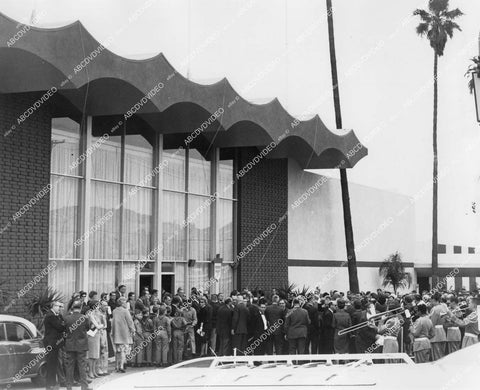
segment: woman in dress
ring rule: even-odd
[[[87,315],[89,319],[90,323],[90,332],[86,334],[88,334],[88,375],[89,379],[98,378],[99,376],[96,371],[96,369],[100,356],[100,346],[101,330],[106,328],[106,324],[102,320],[102,315],[99,309],[100,305],[99,301],[95,300],[91,300],[88,305]]]

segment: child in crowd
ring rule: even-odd
[[[187,321],[182,315],[182,311],[176,309],[174,318],[171,321],[172,334],[173,344],[173,363],[178,363],[182,361],[183,355],[184,342],[185,334],[185,330],[187,325]]]
[[[166,314],[166,307],[163,305],[159,306],[154,306],[153,310],[156,315],[158,312],[158,316],[154,318],[153,325],[156,336],[155,341],[156,346],[155,351],[155,361],[158,366],[163,367],[168,366],[168,358],[169,344],[171,340],[171,330],[170,321]]]
[[[135,333],[133,339],[133,348],[130,355],[131,364],[135,367],[143,364],[144,347],[143,347],[142,343],[144,340],[143,329],[142,324],[143,314],[141,310],[135,310],[134,323]]]
[[[149,366],[153,365],[152,354],[153,337],[154,331],[153,321],[150,317],[148,308],[147,310],[143,310],[143,317],[141,321],[142,328],[144,341],[144,345],[146,342],[146,346],[144,348],[144,363]]]

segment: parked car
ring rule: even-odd
[[[46,373],[45,351],[42,340],[43,336],[31,322],[21,317],[0,314],[0,384],[6,384],[29,377],[36,386],[44,386]]]

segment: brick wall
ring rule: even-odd
[[[245,256],[239,260],[237,288],[242,288],[246,287],[250,289],[260,288],[267,292],[274,287],[282,287],[288,283],[288,217],[279,224],[279,219],[284,215],[288,207],[288,159],[267,159],[263,158],[239,180],[238,189],[238,253],[253,248]],[[239,171],[249,163],[258,153],[257,148],[241,148],[239,152]],[[258,237],[273,223],[275,224],[271,233],[264,234],[264,238],[259,241]],[[257,244],[249,247],[256,240]]]
[[[3,299],[0,295],[0,313],[19,315],[25,315],[25,297],[18,298],[16,294],[48,265],[49,201],[48,191],[33,202],[23,215],[12,221],[13,216],[49,183],[50,157],[51,120],[47,104],[41,106],[20,125],[16,122],[19,115],[32,106],[41,94],[14,94],[0,96],[0,288]],[[40,279],[30,291],[34,293],[43,290],[48,285],[48,276]],[[16,299],[12,305],[11,297],[4,299],[7,293],[14,294]],[[17,126],[10,134],[4,135],[13,125]]]

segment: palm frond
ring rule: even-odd
[[[437,16],[441,14],[441,13],[445,13],[448,9],[449,4],[449,0],[429,0],[429,10]]]
[[[311,288],[309,286],[303,285],[302,289],[299,288],[295,290],[295,293],[298,295],[306,296],[311,290]]]
[[[420,9],[416,9],[413,13],[414,16],[420,16],[421,20],[427,23],[430,23],[432,20],[432,15],[427,11]]]
[[[469,65],[465,74],[466,77],[469,77],[468,84],[468,88],[470,93],[472,94],[474,90],[474,81],[475,73],[479,75],[480,75],[480,56],[475,57],[471,58],[472,64]]]
[[[450,38],[453,38],[454,31],[456,30],[461,31],[461,30],[460,26],[456,23],[450,20],[446,20],[444,24],[444,29],[447,34]]]
[[[445,12],[444,15],[447,19],[452,20],[457,18],[465,14],[459,9],[457,7],[456,9],[448,11]]]
[[[297,287],[295,283],[292,283],[285,285],[277,289],[279,297],[283,299],[287,299],[289,296],[289,295],[293,294],[296,288]]]
[[[43,325],[43,318],[50,308],[52,302],[59,301],[64,301],[65,299],[62,293],[58,291],[51,287],[48,287],[39,293],[30,293],[27,298],[28,300],[27,305],[27,312],[30,317],[37,320],[37,328],[41,329]]]
[[[429,24],[425,22],[421,22],[416,28],[416,33],[421,36],[426,35],[428,32],[429,28]]]

